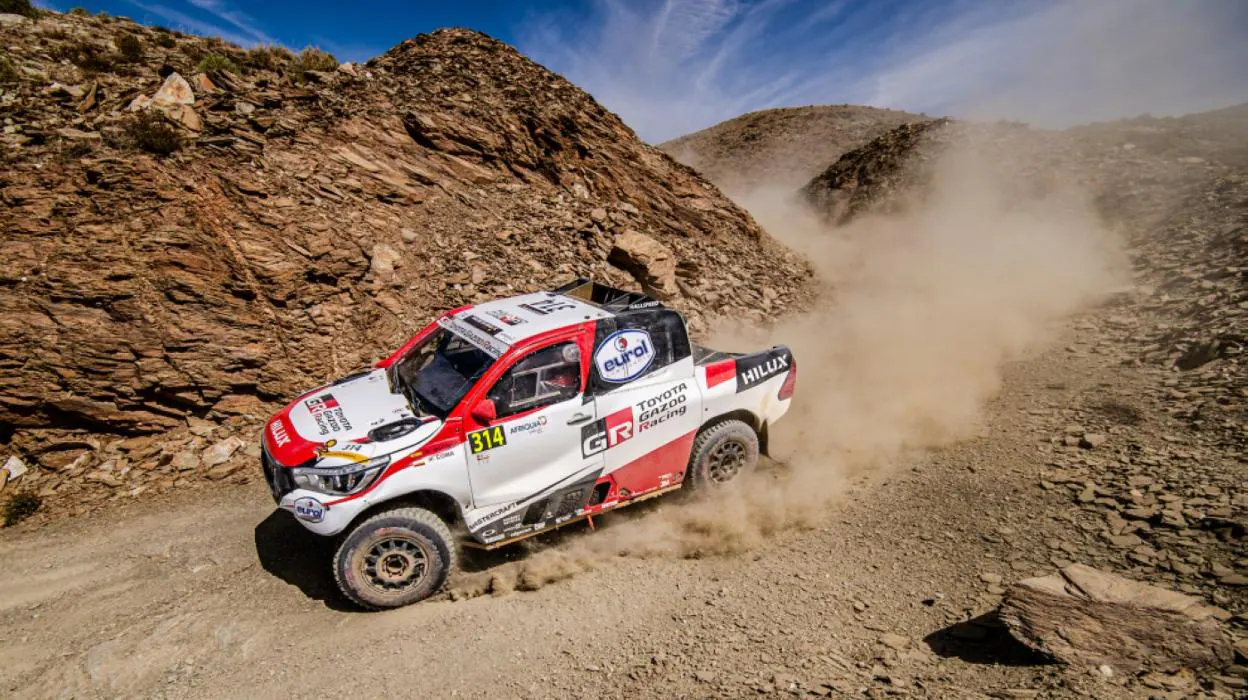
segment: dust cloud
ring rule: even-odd
[[[619,516],[598,533],[535,552],[526,558],[459,580],[452,595],[467,596],[536,588],[593,568],[612,557],[701,556],[745,551],[783,530],[819,525],[852,476],[901,464],[916,453],[972,436],[982,427],[981,411],[1000,386],[1003,365],[1059,336],[1062,321],[1119,284],[1120,258],[1110,232],[1099,223],[1091,203],[1078,192],[1050,186],[1025,199],[997,153],[989,159],[971,142],[947,151],[937,163],[932,188],[899,213],[861,217],[845,227],[833,227],[789,193],[757,191],[738,198],[766,230],[810,259],[825,289],[809,310],[762,329],[720,324],[706,340],[711,347],[737,351],[783,343],[793,349],[799,372],[797,392],[789,412],[770,435],[775,468],[762,469],[702,498],[669,498],[641,517]]]

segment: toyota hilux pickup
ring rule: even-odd
[[[460,546],[498,547],[680,488],[712,488],[752,468],[766,449],[770,427],[788,411],[796,380],[796,363],[783,345],[748,354],[717,352],[691,343],[682,315],[647,296],[579,279],[555,291],[532,293],[455,309],[442,315],[373,367],[304,393],[266,422],[261,442],[264,476],[277,503],[314,534],[338,538],[332,573],[345,596],[365,608],[391,608],[419,601],[439,591],[456,567]]]

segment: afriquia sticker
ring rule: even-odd
[[[606,338],[594,353],[594,360],[602,380],[613,383],[624,383],[635,379],[647,370],[654,360],[655,354],[651,338],[647,331],[630,329],[617,331]]]

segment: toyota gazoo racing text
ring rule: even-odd
[[[709,488],[755,466],[771,425],[788,410],[797,377],[791,351],[781,345],[751,355],[716,352],[690,343],[683,317],[646,296],[580,280],[552,292],[538,292],[457,309],[443,315],[378,365],[303,394],[267,422],[262,439],[263,472],[277,502],[314,534],[339,537],[332,570],[343,593],[361,606],[385,609],[418,601],[438,591],[456,566],[459,546],[496,547],[681,487]]]

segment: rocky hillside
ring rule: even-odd
[[[694,168],[725,190],[732,193],[743,192],[761,184],[795,190],[842,155],[901,124],[926,121],[928,117],[901,111],[848,105],[771,109],[750,113],[662,144],[660,148],[681,162]]]
[[[948,141],[950,120],[940,119],[931,121],[907,123],[892,129],[861,146],[845,153],[801,189],[805,199],[836,223],[844,223],[864,211],[894,208],[900,192],[912,193],[921,182],[931,176],[930,167]]]
[[[714,314],[761,318],[792,303],[810,276],[804,263],[768,238],[745,214],[689,169],[639,141],[628,127],[579,89],[489,37],[466,30],[442,30],[409,40],[364,65],[338,64],[326,54],[236,46],[107,17],[47,13],[36,21],[6,15],[0,23],[0,119],[4,123],[0,197],[5,239],[0,251],[0,441],[30,469],[17,487],[81,508],[99,499],[232,475],[251,464],[240,447],[271,407],[300,389],[380,358],[441,310],[486,298],[555,286],[579,275],[655,293],[686,313],[696,331]]]

